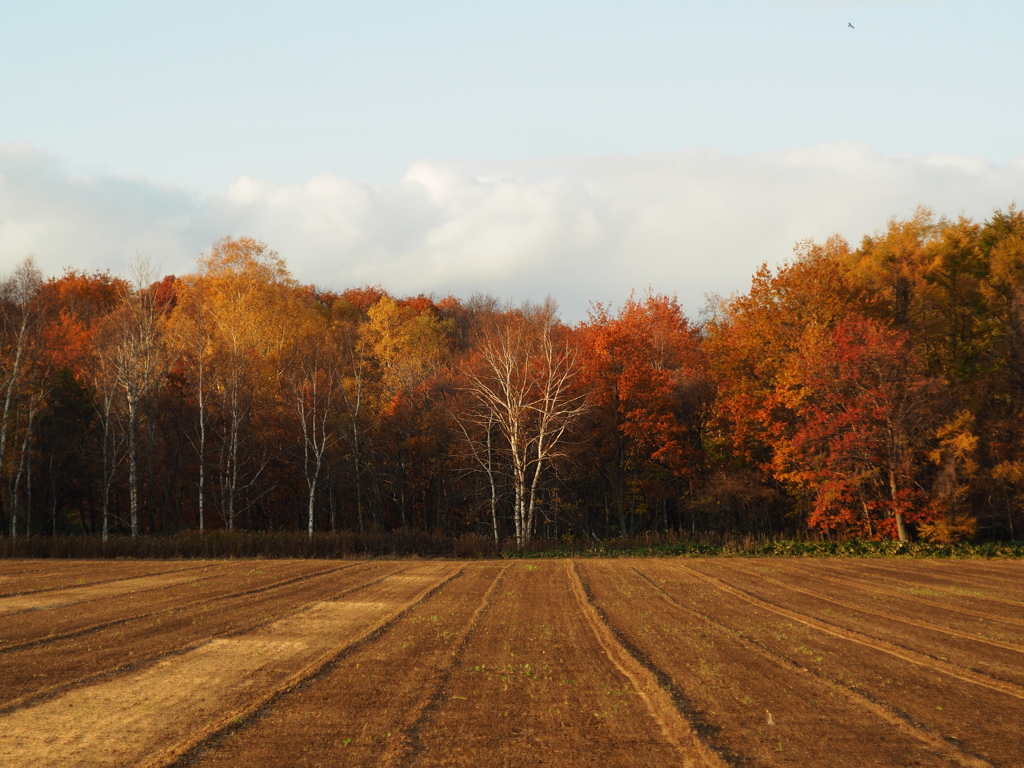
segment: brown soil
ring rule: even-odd
[[[102,561],[90,560],[71,560],[47,558],[34,559],[30,558],[22,559],[6,559],[0,560],[0,573],[7,575],[8,574],[40,573],[45,571],[70,573],[75,569],[84,567]]]
[[[633,766],[701,764],[698,752],[684,756],[666,736],[647,699],[638,693],[634,682],[609,658],[596,630],[574,594],[572,581],[564,563],[544,561],[536,563],[515,563],[506,576],[451,675],[432,701],[414,736],[405,765],[488,766]]]
[[[953,629],[986,638],[1024,645],[1024,619],[1016,619],[1001,614],[1003,606],[996,606],[991,612],[979,611],[973,601],[961,598],[947,599],[928,598],[918,595],[909,597],[905,592],[879,585],[826,576],[821,569],[808,569],[788,561],[761,561],[758,565],[738,566],[747,571],[761,574],[795,588],[802,589],[860,607],[886,612],[912,620]]]
[[[965,754],[976,755],[999,764],[1013,765],[1024,751],[1024,732],[1016,725],[1024,721],[1024,690],[956,665],[814,619],[780,609],[732,587],[715,576],[703,583],[718,587],[709,593],[693,590],[690,574],[715,571],[724,576],[730,564],[707,560],[674,564],[664,588],[679,599],[694,601],[706,613],[758,645],[796,665],[870,699],[931,735],[961,746]]]
[[[1000,640],[985,638],[935,622],[913,619],[894,612],[860,606],[854,603],[816,595],[812,590],[783,583],[761,572],[751,572],[731,565],[714,574],[732,586],[776,607],[818,620],[825,624],[897,646],[908,653],[930,656],[938,663],[950,663],[967,671],[980,671],[998,680],[1006,680],[1024,686],[1024,645]]]
[[[180,561],[120,561],[114,562],[106,561],[29,561],[32,565],[25,568],[25,561],[0,561],[0,598],[63,589],[78,588],[104,582],[170,573],[201,570],[218,564],[210,562]]]
[[[588,766],[1018,765],[1024,741],[1024,606],[1015,605],[1014,579],[1024,571],[1020,563],[739,559],[483,562],[226,562],[198,564],[177,574],[169,563],[14,564],[0,572],[18,580],[27,597],[52,596],[61,607],[4,614],[0,625],[0,765],[287,766],[385,765]]]
[[[380,579],[401,566],[368,564],[341,569],[288,583],[270,590],[249,592],[224,598],[190,604],[88,632],[0,653],[0,677],[5,683],[0,689],[0,707],[8,709],[118,671],[128,670],[220,636],[241,633],[286,615],[312,602],[326,600]]]
[[[197,571],[191,570],[182,572],[176,572],[106,581],[79,587],[44,591],[4,598],[0,598],[0,616],[29,611],[46,610],[73,605],[89,601],[111,599],[125,594],[143,592],[195,580]],[[204,573],[206,569],[197,573]]]
[[[912,581],[893,578],[879,578],[872,574],[864,575],[849,571],[837,571],[826,566],[815,568],[805,565],[798,565],[797,569],[809,580],[844,584],[868,594],[886,595],[911,604],[955,610],[964,614],[1018,625],[1024,627],[1024,607],[1014,600],[1009,600],[984,594],[973,586],[969,578],[952,587],[932,585],[926,586]]]
[[[1012,560],[991,561],[955,560],[911,560],[905,563],[888,560],[860,560],[847,562],[856,570],[885,574],[900,579],[915,578],[938,579],[955,588],[969,581],[974,587],[983,589],[990,588],[994,592],[1010,590],[1009,597],[1020,596],[1020,588],[1024,578],[1024,570],[1019,562]]]
[[[940,595],[927,597],[890,587],[878,586],[877,583],[838,578],[786,563],[777,574],[787,580],[813,584],[816,589],[831,592],[838,591],[846,597],[852,596],[861,602],[871,601],[919,619],[969,631],[973,630],[980,635],[1019,644],[1024,640],[1024,619],[1006,614],[1016,612],[1015,607],[983,602],[959,596]]]
[[[623,640],[658,671],[673,692],[678,706],[695,722],[703,739],[732,765],[835,766],[885,765],[896,754],[900,765],[944,765],[963,756],[876,707],[868,699],[806,672],[790,659],[751,642],[705,609],[719,599],[713,588],[659,561],[646,561],[626,569],[613,562],[586,562],[581,569],[596,601]]]
[[[312,564],[308,561],[275,561],[260,563],[249,561],[233,561],[220,567],[191,572],[188,580],[153,590],[129,591],[85,605],[73,603],[49,609],[25,611],[5,616],[0,631],[0,652],[13,646],[53,639],[114,623],[123,623],[134,618],[246,591],[264,589],[293,580],[337,569],[337,564],[322,563]]]
[[[384,579],[339,601],[320,602],[243,636],[215,640],[183,654],[167,658],[137,673],[72,691],[54,700],[16,710],[4,718],[4,737],[0,745],[0,763],[7,765],[137,765],[166,763],[175,752],[230,724],[279,691],[304,679],[355,639],[400,610],[454,570],[450,565],[423,566],[399,579]]]
[[[968,602],[981,601],[1016,608],[1015,615],[1024,617],[1024,597],[1019,583],[1015,584],[1011,581],[996,584],[972,574],[958,575],[954,572],[938,573],[924,569],[911,560],[904,569],[899,562],[889,565],[871,562],[853,561],[849,563],[826,561],[825,571],[860,581],[892,587],[908,595],[941,598],[959,598]]]
[[[975,561],[919,560],[914,562],[921,571],[950,577],[960,581],[966,579],[994,584],[998,586],[1019,585],[1024,577],[1024,564],[1014,560]]]
[[[482,615],[489,609],[493,593],[502,583],[508,565],[484,564],[466,569],[459,577],[446,584],[430,599],[415,606],[380,637],[338,660],[323,676],[272,702],[249,726],[232,731],[186,761],[187,765],[207,767],[257,765],[267,768],[304,768],[310,766],[400,764],[409,752],[423,715],[457,664]]]

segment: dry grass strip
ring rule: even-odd
[[[415,607],[428,599],[443,587],[461,574],[465,567],[461,566],[420,592],[398,610],[385,615],[372,625],[350,638],[341,645],[332,649],[301,670],[291,675],[277,687],[247,702],[246,706],[209,724],[201,730],[191,733],[182,741],[139,764],[139,768],[170,768],[207,740],[253,716],[277,698],[291,690],[364,644],[378,637]]]
[[[50,634],[30,640],[0,647],[0,654],[8,653],[61,640],[77,637],[107,628],[154,616],[193,608],[198,606],[241,597],[268,591],[297,582],[335,573],[355,567],[358,563],[353,563],[292,577],[266,585],[194,601],[155,611],[145,612],[80,627],[61,633]],[[216,574],[196,581],[217,578]]]
[[[143,671],[153,665],[200,649],[213,641],[241,636],[272,624],[288,616],[300,613],[319,603],[340,600],[360,590],[374,586],[396,575],[392,572],[345,589],[326,598],[321,597],[305,603],[291,606],[272,615],[244,625],[207,635],[180,647],[144,658],[131,660],[119,666],[72,680],[68,680],[44,690],[17,698],[0,705],[0,716],[54,699],[76,689],[120,677],[132,672]]]

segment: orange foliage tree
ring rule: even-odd
[[[535,534],[629,535],[676,528],[779,533],[806,529],[843,535],[954,540],[975,536],[1015,537],[1024,523],[1024,214],[1012,206],[982,223],[936,218],[926,208],[890,221],[853,250],[841,238],[799,244],[792,262],[755,273],[750,290],[711,305],[701,325],[688,319],[674,298],[656,294],[631,299],[616,311],[600,305],[575,329],[561,323],[552,305],[512,307],[489,298],[396,297],[373,285],[333,293],[294,282],[282,257],[252,238],[225,238],[200,258],[196,274],[130,284],[109,275],[68,274],[45,282],[27,261],[4,281],[0,297],[0,490],[4,532],[157,532],[214,525],[315,530],[321,520],[366,531],[404,527],[453,532],[491,528],[497,543],[508,520],[521,547]]]
[[[596,305],[582,331],[585,342],[583,385],[589,389],[592,408],[587,420],[588,434],[604,478],[610,487],[621,534],[629,535],[632,521],[638,513],[650,517],[657,505],[662,509],[663,525],[667,525],[667,501],[674,496],[672,487],[681,481],[693,485],[703,464],[702,431],[706,408],[713,396],[714,387],[697,330],[691,326],[676,298],[652,294],[639,301],[632,297],[613,316],[604,305]]]
[[[905,333],[890,330],[871,320],[851,316],[831,330],[809,327],[799,354],[793,357],[772,398],[773,412],[792,414],[778,430],[772,465],[775,477],[809,490],[812,505],[808,520],[809,527],[874,537],[896,537],[908,541],[907,523],[929,522],[933,514],[923,481],[928,467],[928,454],[940,417],[941,382],[927,376]]]

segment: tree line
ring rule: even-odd
[[[698,319],[689,318],[674,297],[650,292],[618,307],[594,304],[584,322],[566,325],[552,303],[510,305],[492,297],[397,297],[374,285],[333,292],[295,281],[283,257],[251,238],[225,238],[200,257],[195,274],[158,278],[139,256],[129,278],[71,270],[45,278],[28,257],[0,283],[0,519],[5,537],[166,534],[187,530],[341,531],[380,532],[404,529],[458,535],[473,531],[521,547],[536,538],[578,542],[669,531],[956,542],[1019,538],[1024,516],[1024,213],[1011,206],[984,221],[938,218],[923,208],[851,246],[840,238],[800,243],[788,264],[757,270],[748,293],[710,299]]]

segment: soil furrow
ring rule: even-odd
[[[0,678],[6,682],[0,693],[0,715],[47,700],[84,686],[139,670],[170,657],[191,651],[213,640],[251,632],[322,601],[338,600],[379,583],[396,572],[387,570],[383,575],[343,588],[329,578],[316,578],[288,585],[267,595],[260,593],[245,596],[227,604],[214,614],[204,606],[174,612],[169,618],[150,622],[141,621],[127,627],[116,627],[79,638],[0,656]],[[342,576],[358,581],[365,570],[378,570],[368,567]]]
[[[1024,700],[1024,687],[954,665],[935,658],[856,631],[843,628],[787,609],[756,597],[719,579],[684,565],[679,565],[682,569],[753,605],[820,631],[894,656],[910,663],[936,671],[971,684]]]
[[[680,562],[646,560],[642,569],[682,603],[714,616],[722,624],[802,667],[812,668],[881,704],[933,734],[997,765],[1015,765],[1024,750],[1024,736],[1017,724],[1024,721],[1024,701],[917,664],[764,609],[684,570]],[[899,750],[900,760],[867,758],[867,745],[876,748],[877,740],[869,734],[854,738],[851,730],[851,740],[838,752],[854,759],[864,756],[863,764],[919,764]],[[754,701],[773,689],[762,684],[751,683]],[[818,702],[829,715],[837,716],[841,708],[818,698]],[[810,743],[813,727],[809,722],[807,735],[793,734],[797,742]],[[824,756],[797,765],[835,763]],[[741,677],[749,674],[743,665],[731,674]],[[753,660],[749,665],[760,672],[764,662]],[[785,680],[785,691],[798,689]],[[720,561],[693,561],[698,566]],[[730,669],[731,659],[724,660],[723,669]],[[731,722],[725,733],[737,732]],[[710,675],[709,685],[722,677]],[[855,721],[845,714],[839,722]],[[878,727],[879,738],[885,729]],[[764,560],[767,566],[775,560]]]
[[[450,679],[453,670],[461,661],[470,638],[475,631],[480,619],[486,612],[490,606],[492,598],[505,576],[510,566],[506,565],[498,573],[485,593],[476,609],[455,638],[455,648],[447,660],[435,669],[436,682],[424,689],[420,697],[405,715],[397,731],[378,760],[376,765],[385,766],[408,765],[415,756],[418,747],[417,738],[419,727],[429,713],[437,704],[443,689]]]
[[[70,692],[50,702],[16,711],[0,720],[0,763],[12,766],[43,765],[166,765],[202,740],[254,712],[276,696],[316,672],[340,654],[381,631],[395,617],[454,577],[452,568],[433,566],[407,568],[408,575],[390,576],[359,596],[359,600],[322,601],[245,635],[215,640],[133,674]]]
[[[0,764],[4,766],[145,766],[149,768],[310,768],[336,765],[430,767],[658,768],[685,764],[737,768],[904,766],[984,768],[1017,765],[1024,750],[1024,590],[1013,591],[1024,564],[740,558],[537,561],[463,563],[409,560],[344,562],[232,560],[173,569],[168,562],[0,563],[0,590],[26,589],[30,600],[76,601],[61,607],[0,615]]]
[[[887,584],[901,585],[904,590],[903,594],[916,597],[921,593],[931,593],[937,596],[944,596],[975,601],[981,600],[1024,610],[1024,602],[983,592],[978,589],[971,589],[960,584],[948,585],[951,579],[931,580],[921,579],[915,580],[904,577],[915,574],[900,571],[894,572],[879,569],[877,573],[872,573],[867,566],[861,569],[836,566],[832,563],[825,565],[829,570],[860,582],[872,579],[884,578]]]
[[[15,597],[27,597],[55,592],[74,592],[92,587],[173,573],[181,573],[192,570],[205,570],[223,567],[224,563],[206,560],[171,563],[164,561],[143,561],[132,560],[125,562],[104,561],[84,564],[74,575],[68,575],[66,568],[57,568],[40,572],[23,578],[12,584],[5,579],[0,582],[0,587],[5,591],[0,594],[0,599]]]
[[[4,645],[10,638],[0,639],[0,655],[30,647],[81,636],[104,629],[176,611],[208,605],[221,601],[264,592],[319,576],[334,573],[354,567],[356,563],[346,565],[324,568],[248,589],[230,591],[198,600],[183,602],[169,594],[174,586],[162,588],[164,593],[159,596],[170,607],[160,607],[140,613],[125,615],[122,606],[115,601],[110,605],[104,605],[108,615],[115,615],[115,618],[82,625],[63,632],[55,632],[52,626],[49,632],[36,630],[34,635],[32,627],[19,627],[23,634],[33,638]],[[200,581],[218,578],[219,574],[195,580]],[[6,634],[12,634],[9,630],[5,629]]]
[[[399,609],[386,614],[361,631],[322,654],[306,667],[290,676],[271,690],[254,699],[248,697],[243,705],[229,714],[224,714],[198,732],[193,733],[156,755],[147,755],[147,759],[140,763],[140,768],[169,768],[186,760],[191,753],[201,747],[202,743],[256,715],[275,700],[321,672],[328,666],[382,635],[396,622],[418,605],[428,600],[448,583],[456,579],[463,572],[463,567],[458,567],[420,591]]]
[[[772,578],[761,572],[753,574],[741,565],[731,561],[726,568],[705,563],[698,567],[703,571],[711,571],[731,585],[774,605],[808,616],[822,618],[827,624],[863,634],[921,654],[1002,681],[1024,687],[1024,644],[986,638],[880,611],[850,602],[837,600]]]
[[[993,764],[967,752],[942,738],[930,733],[904,714],[895,712],[872,698],[817,670],[801,665],[795,661],[772,651],[750,638],[722,623],[712,615],[690,606],[685,605],[667,592],[649,576],[637,568],[631,569],[653,588],[660,598],[678,610],[693,614],[720,628],[731,640],[783,670],[811,675],[861,708],[873,714],[912,738],[917,740],[948,761],[972,768],[990,768]]]
[[[636,692],[643,700],[668,741],[676,748],[684,766],[699,765],[723,768],[727,765],[720,756],[700,740],[690,722],[678,709],[672,695],[659,683],[659,677],[668,677],[665,673],[645,665],[615,635],[588,592],[580,577],[574,561],[567,561],[566,567],[574,597],[594,635],[609,658],[625,677],[630,680]]]
[[[611,662],[577,604],[565,566],[557,560],[513,563],[469,641],[462,658],[443,687],[442,694],[417,725],[416,751],[407,760],[413,766],[552,766],[638,768],[680,765],[679,752],[664,734],[628,678]]]
[[[5,619],[23,613],[69,607],[99,600],[115,599],[120,596],[157,590],[195,580],[195,573],[188,571],[175,571],[162,574],[141,576],[114,580],[68,589],[41,592],[23,596],[7,597],[0,600],[0,613]]]
[[[1024,572],[1015,561],[1002,561],[998,563],[988,563],[965,560],[937,561],[925,559],[917,561],[919,568],[928,573],[948,577],[953,576],[958,579],[981,580],[998,588],[1017,587],[1024,576]]]
[[[1016,573],[1005,578],[997,575],[980,573],[956,567],[957,563],[938,563],[926,560],[915,560],[908,563],[901,563],[895,568],[887,561],[859,561],[855,563],[843,562],[833,563],[839,569],[886,577],[893,576],[910,581],[919,580],[927,586],[933,583],[947,585],[951,590],[964,589],[986,589],[998,592],[1007,589],[1019,591],[1019,577]]]
[[[803,664],[767,664],[761,654],[737,640],[737,630],[722,622],[707,622],[702,614],[714,614],[723,601],[714,587],[677,573],[659,561],[643,561],[643,570],[657,575],[666,588],[681,592],[680,601],[687,606],[694,600],[699,608],[686,613],[664,600],[640,573],[611,564],[588,561],[580,566],[611,626],[665,674],[707,743],[725,750],[734,765],[745,767],[827,765],[844,768],[894,764],[937,767],[949,764],[946,758],[921,740],[871,712],[816,677],[799,671]],[[727,613],[739,621],[761,614],[750,605],[728,597]]]
[[[0,576],[6,576],[10,574],[33,573],[45,571],[50,572],[80,568],[97,561],[84,560],[42,559],[11,559],[0,556]]]
[[[467,566],[457,580],[449,582],[428,601],[421,602],[377,639],[329,665],[323,673],[312,678],[264,708],[257,717],[207,742],[182,764],[214,768],[259,764],[263,768],[294,768],[331,765],[379,765],[381,754],[391,749],[426,694],[437,689],[440,670],[459,665],[452,658],[459,651],[466,624],[487,614],[479,609],[493,596],[498,574],[508,568],[491,562]]]
[[[862,591],[906,601],[912,601],[917,604],[954,612],[986,620],[1024,627],[1024,619],[1006,615],[983,611],[968,607],[932,599],[916,594],[910,594],[862,580],[828,576],[817,570],[807,568],[802,564],[787,563],[786,567],[797,570],[808,578]],[[964,595],[955,595],[956,598],[967,599]]]
[[[875,609],[869,609],[851,602],[832,597],[815,591],[802,588],[762,575],[757,576],[763,581],[781,588],[873,616],[948,635],[954,637],[997,647],[1019,653],[1024,653],[1024,644],[1007,642],[961,631],[955,629],[932,623],[921,621]]]
[[[30,576],[37,579],[41,576],[57,576],[65,578],[73,578],[68,572],[78,573],[89,570],[90,565],[94,570],[101,562],[109,567],[111,561],[77,560],[52,560],[20,561],[0,560],[0,584],[6,584],[20,577]],[[19,567],[14,567],[13,563],[18,563]]]
[[[223,566],[219,563],[203,561],[196,563],[191,562],[170,567],[165,563],[145,564],[150,567],[141,567],[137,562],[112,564],[107,562],[96,564],[95,569],[103,573],[113,570],[142,571],[113,577],[101,578],[90,578],[80,572],[74,577],[66,577],[64,568],[46,572],[42,576],[56,575],[54,579],[57,583],[50,584],[44,587],[26,588],[19,588],[8,583],[6,579],[0,580],[0,588],[6,590],[0,594],[0,600],[11,598],[27,598],[31,596],[62,591],[75,591],[128,580],[179,573],[195,570],[217,569]],[[35,586],[41,579],[37,575],[30,581]],[[162,569],[152,567],[159,565]]]

